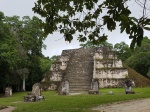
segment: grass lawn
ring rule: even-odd
[[[27,92],[23,92],[13,93],[13,96],[8,98],[0,98],[0,105],[6,106],[10,106],[11,105],[17,107],[17,109],[13,112],[97,112],[95,111],[91,111],[90,108],[93,107],[97,106],[101,104],[115,102],[119,101],[123,101],[132,99],[145,98],[150,98],[150,88],[136,88],[132,89],[137,93],[135,94],[125,94],[123,88],[111,88],[107,89],[100,89],[100,93],[99,95],[95,95],[83,94],[71,96],[69,94],[68,96],[58,95],[57,94],[55,91],[48,91],[42,92],[42,93],[45,98],[45,100],[37,102],[23,102],[23,96],[27,96]],[[109,95],[109,91],[113,91],[114,94]]]

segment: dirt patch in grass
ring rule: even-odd
[[[132,100],[120,102],[117,102],[110,104],[101,105],[97,107],[92,108],[92,110],[98,111],[101,112],[150,112],[150,99],[139,99],[137,100]]]
[[[9,106],[7,107],[6,105],[6,108],[0,109],[0,112],[11,112],[17,108],[15,107]],[[0,107],[2,107],[1,105]]]
[[[0,110],[7,108],[9,107],[6,106],[0,106]]]

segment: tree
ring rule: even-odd
[[[38,14],[43,18],[45,18],[45,22],[44,20],[41,25],[43,26],[45,34],[46,35],[55,31],[60,31],[58,32],[63,33],[65,40],[71,42],[72,39],[74,34],[78,35],[78,40],[82,42],[89,40],[93,42],[94,44],[98,44],[107,40],[107,35],[103,34],[103,30],[106,26],[109,31],[112,31],[116,29],[116,23],[119,23],[121,33],[125,31],[129,36],[129,38],[133,40],[132,41],[130,47],[133,49],[136,44],[140,47],[143,36],[144,29],[149,31],[150,20],[147,16],[146,10],[147,11],[148,9],[146,8],[147,0],[145,0],[142,2],[138,1],[140,0],[135,0],[135,2],[139,4],[143,8],[142,11],[143,12],[140,18],[136,18],[131,16],[131,12],[127,4],[131,0],[102,0],[104,1],[96,0],[38,0],[34,7],[33,6],[33,11]]]
[[[37,82],[40,82],[43,76],[43,71],[42,71],[40,59],[43,57],[42,52],[42,48],[44,47],[43,40],[45,39],[43,35],[43,31],[41,27],[40,26],[41,20],[38,18],[34,16],[33,18],[32,16],[32,19],[27,16],[24,16],[22,20],[23,22],[23,26],[24,26],[22,30],[23,33],[21,33],[21,40],[22,45],[27,53],[28,59],[27,63],[27,67],[29,71],[29,74],[27,79],[26,82],[27,89],[31,89],[32,85]]]
[[[15,43],[16,47],[14,49],[18,52],[18,62],[15,64],[16,66],[13,70],[14,74],[12,75],[17,74],[17,78],[18,76],[20,80],[21,78],[23,82],[22,86],[22,90],[25,91],[25,80],[29,72],[27,68],[28,67],[27,62],[28,58],[26,49],[25,48],[22,43],[22,37],[23,39],[22,33],[23,35],[23,29],[25,25],[23,25],[23,21],[18,20],[20,19],[19,16],[15,16],[11,17],[5,17],[5,20],[4,20],[7,25],[8,25],[11,30],[10,31],[13,36],[13,38],[15,41]],[[20,85],[20,82],[18,82],[18,85]],[[13,60],[16,60],[17,58],[15,59]],[[20,88],[16,89],[19,90],[19,89]]]
[[[126,64],[133,69],[139,73],[146,77],[148,77],[147,74],[149,70],[150,64],[150,60],[149,62],[150,58],[150,52],[145,53],[147,52],[141,52],[135,55],[133,55],[126,60]]]
[[[51,64],[55,63],[57,59],[57,56],[55,55],[53,55],[50,59]]]
[[[43,35],[43,31],[41,27],[40,26],[41,20],[37,17],[35,17],[35,16],[31,18],[27,16],[24,16],[22,19],[23,25],[23,29],[20,31],[22,32],[20,36],[21,43],[23,47],[27,54],[27,62],[24,63],[27,63],[27,66],[22,66],[22,68],[28,68],[29,72],[28,77],[26,81],[27,87],[27,89],[31,89],[32,85],[37,82],[38,82],[42,79],[43,75],[42,68],[41,70],[40,63],[40,58],[43,57],[42,52],[42,48],[44,47],[43,40],[45,39]]]
[[[124,42],[121,42],[114,45],[114,50],[116,51],[118,58],[122,60],[123,61],[124,61],[130,57],[131,55],[131,50],[128,45]]]
[[[19,55],[19,53],[16,48],[17,48],[17,43],[15,39],[10,31],[10,28],[8,24],[6,24],[5,19],[4,13],[0,12],[0,27],[1,25],[0,32],[0,74],[1,72],[0,76],[0,80],[1,78],[0,83],[1,83],[0,88],[4,88],[1,86],[6,86],[16,84],[17,81],[18,83],[18,79],[13,77],[17,76],[14,73],[15,68],[16,70],[17,65],[20,60]]]
[[[147,77],[150,78],[150,67],[147,73]]]
[[[147,38],[149,37],[144,37],[142,42],[141,47],[136,46],[135,50],[134,51],[133,53],[132,51],[132,55],[126,60],[126,64],[135,70],[143,75],[143,76],[148,77],[149,77],[150,71],[149,73],[150,69],[149,71],[150,65],[150,60],[149,62],[150,58],[150,39]]]
[[[25,84],[25,80],[29,73],[29,70],[26,68],[22,68],[24,69],[20,69],[16,70],[16,73],[21,76],[23,81],[23,85],[22,90],[25,91],[26,91]]]
[[[44,40],[43,31],[41,27],[40,26],[41,20],[34,16],[33,18],[27,17],[29,16],[24,16],[21,21],[19,16],[7,17],[5,17],[3,13],[0,12],[0,26],[1,24],[0,33],[0,73],[1,71],[0,78],[0,84],[1,82],[0,88],[2,88],[1,84],[2,85],[10,85],[14,87],[18,90],[19,90],[20,85],[22,85],[22,90],[26,91],[25,85],[29,85],[30,89],[34,83],[39,82],[42,78],[43,75],[40,66],[40,57],[43,57],[42,53],[43,41]],[[26,82],[25,84],[25,80],[26,78]],[[21,84],[22,80],[23,84]]]
[[[43,74],[44,74],[48,71],[49,71],[51,64],[51,59],[50,61],[49,57],[41,57],[40,60],[40,66],[42,73]]]
[[[40,60],[40,67],[42,71],[42,74],[46,74],[44,73],[48,72],[51,67],[51,66],[55,61],[56,63],[56,60],[57,56],[55,55],[50,58],[48,57],[41,57]]]
[[[150,50],[150,39],[148,37],[144,37],[142,43],[140,47],[136,46],[135,51],[134,49],[135,53],[142,52],[149,52]]]

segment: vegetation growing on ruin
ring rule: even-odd
[[[133,79],[135,83],[136,87],[146,87],[150,86],[150,80],[137,72],[124,64],[124,68],[125,66],[128,70],[128,72],[129,78]]]

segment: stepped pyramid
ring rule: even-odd
[[[67,94],[70,93],[77,93],[88,92],[91,88],[91,84],[94,78],[95,79],[99,82],[99,87],[103,88],[104,87],[121,87],[125,78],[128,77],[128,73],[127,69],[123,68],[122,65],[122,61],[118,59],[117,58],[115,52],[113,52],[110,48],[106,47],[99,47],[97,48],[83,48],[67,50],[63,50],[61,56],[57,56],[56,64],[55,62],[51,67],[49,76],[45,75],[47,76],[41,81],[44,82],[42,83],[50,81],[49,85],[50,84],[47,88],[51,89],[55,89],[58,88],[59,92],[60,92],[65,90]]]

